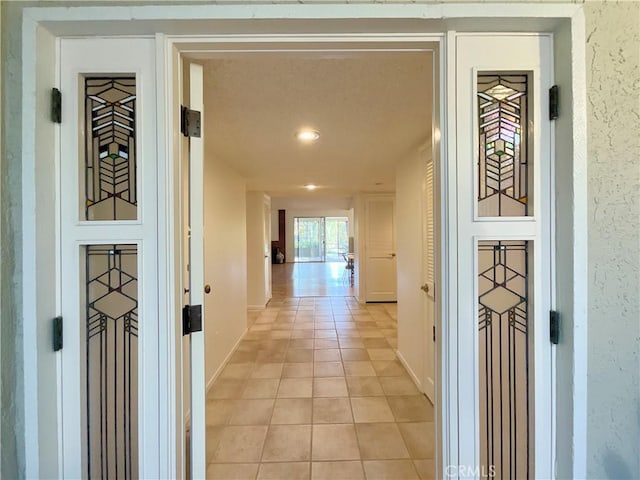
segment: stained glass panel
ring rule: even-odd
[[[479,217],[532,216],[531,199],[531,169],[528,143],[528,132],[530,119],[528,115],[529,87],[528,76],[524,74],[495,74],[479,73],[477,83],[478,118],[479,134],[478,177],[478,213]]]
[[[137,454],[138,448],[138,374],[138,304],[137,245],[89,245],[85,247],[86,283],[86,418],[87,478],[138,478]]]
[[[481,466],[485,472],[494,471],[493,478],[512,479],[533,478],[530,449],[533,430],[530,426],[534,414],[530,397],[530,357],[529,340],[531,314],[529,306],[531,301],[529,262],[529,241],[480,241],[478,246],[479,338],[479,372],[480,452]]]
[[[86,141],[85,164],[85,189],[84,216],[85,220],[137,220],[136,157],[136,83],[134,77],[85,77],[85,135]]]

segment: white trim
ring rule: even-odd
[[[489,3],[469,3],[452,4],[335,4],[331,5],[315,4],[301,4],[292,9],[290,4],[256,4],[186,5],[102,7],[48,7],[42,8],[32,7],[25,9],[34,21],[61,22],[76,22],[101,20],[146,21],[168,20],[177,21],[202,20],[263,19],[286,20],[299,19],[335,19],[339,18],[352,19],[420,19],[449,20],[481,18],[521,18],[529,20],[533,18],[572,18],[582,6],[574,4],[549,4],[541,9],[539,4]],[[154,33],[150,31],[140,31],[140,34]],[[68,25],[61,25],[57,28],[68,28]],[[113,25],[110,34],[114,34]],[[157,25],[150,28],[158,29]]]
[[[457,365],[458,353],[458,333],[459,329],[457,281],[458,261],[456,246],[458,241],[457,212],[457,170],[450,160],[457,157],[456,130],[456,90],[455,86],[457,49],[456,42],[456,32],[448,31],[445,46],[446,50],[443,54],[442,66],[441,97],[446,100],[439,105],[442,113],[441,123],[444,128],[441,134],[441,160],[437,166],[441,169],[437,184],[440,185],[441,213],[437,218],[443,218],[440,230],[440,240],[442,247],[440,255],[441,268],[435,270],[441,275],[437,280],[442,286],[436,305],[441,305],[442,310],[435,320],[441,322],[439,326],[440,351],[436,358],[440,362],[438,370],[442,373],[441,381],[437,382],[439,393],[436,408],[442,412],[438,417],[443,423],[438,431],[442,436],[441,442],[442,452],[437,459],[437,476],[443,479],[445,465],[459,465],[459,444],[458,385],[458,369],[451,367]],[[444,319],[450,319],[445,329]],[[453,273],[447,277],[444,272]]]
[[[202,309],[202,330],[189,334],[190,346],[190,457],[190,473],[193,478],[206,478],[206,392],[205,353],[206,311],[204,299],[204,185],[204,137],[190,137],[189,142],[188,220],[189,264],[189,305],[200,305]],[[189,108],[202,112],[201,127],[205,131],[203,72],[202,65],[189,63]]]
[[[60,312],[62,308],[62,291],[63,287],[62,274],[62,245],[60,232],[62,227],[61,208],[61,191],[58,189],[55,196],[56,226],[56,279],[57,283],[56,288],[56,312]],[[60,127],[56,126],[55,157],[56,172],[54,181],[56,185],[60,185],[61,179],[60,156]],[[62,428],[58,428],[58,463],[57,461],[58,478],[63,478],[63,465],[60,460],[64,452],[63,437],[63,432]],[[59,61],[61,48],[61,41],[59,37],[56,40],[56,88],[60,88],[61,76],[61,62]],[[58,389],[57,393],[57,417],[58,425],[62,425],[62,417],[63,407],[62,402],[63,394],[62,389]],[[57,355],[56,363],[57,379],[58,385],[62,385],[62,355]]]
[[[158,256],[165,259],[158,262],[158,281],[159,291],[178,292],[181,288],[176,284],[174,252],[178,252],[179,258],[181,250],[177,248],[174,235],[176,219],[172,208],[175,201],[171,158],[171,144],[167,135],[157,135],[158,177]],[[176,357],[176,344],[173,340],[176,314],[179,309],[176,296],[168,293],[165,297],[165,308],[160,307],[158,321],[159,363],[159,378],[167,379],[168,390],[160,395],[158,408],[160,418],[170,418],[170,412],[175,412],[177,408],[176,395],[176,369],[171,359]],[[172,96],[169,90],[173,80],[169,75],[168,63],[172,62],[164,34],[158,34],[155,39],[156,57],[156,73],[157,97],[156,110],[157,124],[156,128],[158,132],[171,131]],[[166,438],[168,442],[160,442],[159,455],[161,462],[159,471],[161,476],[168,472],[176,472],[176,460],[173,454],[176,450],[177,422],[166,421],[159,425],[159,438]]]
[[[587,116],[586,51],[584,10],[580,9],[576,11],[571,20],[571,43],[572,49],[571,62],[572,80],[571,91],[573,127],[572,145],[573,153],[573,193],[574,199],[573,226],[573,321],[573,396],[572,401],[573,415],[572,471],[574,478],[587,478],[587,403],[588,393],[587,389],[588,367],[588,246],[588,206],[587,143],[588,139],[586,120]]]
[[[559,477],[565,474],[578,478],[587,478],[587,428],[588,320],[588,216],[587,129],[586,121],[588,114],[587,110],[586,57],[586,41],[584,12],[581,8],[575,12],[570,23],[571,66],[564,65],[570,72],[571,83],[570,92],[565,93],[571,115],[569,125],[571,142],[562,159],[571,165],[572,171],[569,189],[573,200],[571,204],[572,236],[570,240],[572,270],[569,276],[572,281],[572,288],[569,303],[564,326],[560,345],[567,346],[572,357],[570,399],[558,394],[557,401],[561,401],[570,415],[571,445],[557,445],[557,463],[568,457],[569,461],[564,461],[563,471],[558,472]],[[558,378],[557,388],[567,387],[566,379]],[[556,74],[558,75],[560,60],[556,59]],[[563,420],[559,412],[558,423]],[[560,244],[560,238],[556,237],[556,241]],[[570,165],[562,165],[566,168]],[[572,327],[568,333],[568,327]]]
[[[186,448],[184,412],[189,409],[185,401],[185,378],[183,374],[186,364],[181,317],[182,306],[184,302],[185,275],[184,266],[186,244],[183,226],[186,222],[184,208],[183,170],[182,166],[183,144],[181,140],[175,141],[180,135],[180,116],[178,112],[183,101],[183,79],[180,56],[163,34],[162,38],[165,57],[163,65],[167,88],[165,97],[157,100],[169,102],[166,109],[166,128],[167,156],[165,157],[166,181],[170,195],[165,199],[167,203],[167,214],[170,218],[165,234],[169,245],[173,245],[172,249],[166,252],[169,263],[167,277],[171,284],[167,291],[174,293],[167,295],[172,297],[173,309],[169,308],[165,322],[169,343],[165,360],[167,375],[167,393],[170,398],[168,410],[160,412],[161,418],[173,418],[173,426],[174,436],[168,439],[170,459],[165,471],[161,469],[161,478],[179,478],[185,475],[185,458]]]

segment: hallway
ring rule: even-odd
[[[433,407],[418,391],[395,355],[397,329],[395,304],[360,305],[351,297],[276,297],[263,312],[255,312],[255,321],[209,392],[207,407],[207,477],[215,479],[336,479],[352,480],[359,479],[430,479],[434,468]]]

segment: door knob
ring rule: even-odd
[[[425,283],[425,284],[420,287],[425,293],[429,293],[429,288],[428,284]]]
[[[395,257],[396,255],[396,253],[390,253],[391,258],[392,257]]]
[[[204,292],[207,294],[209,294],[211,291],[211,286],[208,284],[206,284],[204,288]]]

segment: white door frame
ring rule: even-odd
[[[441,53],[444,60],[441,75],[442,159],[455,157],[454,125],[455,90],[447,87],[455,74],[455,31],[545,31],[554,33],[555,76],[563,94],[560,117],[555,126],[557,142],[555,172],[556,194],[556,306],[565,321],[557,357],[556,380],[556,476],[580,478],[586,476],[587,228],[586,115],[585,37],[583,7],[571,4],[476,4],[465,4],[225,5],[176,5],[145,7],[35,7],[23,9],[22,42],[22,287],[25,436],[26,477],[58,476],[60,441],[56,436],[57,427],[51,417],[52,399],[58,399],[59,356],[50,354],[50,319],[59,312],[59,290],[53,258],[58,258],[55,231],[60,225],[35,207],[55,204],[55,176],[61,174],[42,162],[57,155],[56,126],[48,123],[48,89],[55,84],[56,58],[43,52],[57,52],[57,36],[107,36],[117,34],[157,36],[157,60],[172,63],[164,33],[186,35],[224,32],[228,41],[235,34],[307,31],[332,33],[336,42],[345,38],[341,31],[358,31],[378,35],[391,29],[406,41],[418,32],[447,32]],[[170,138],[158,138],[159,186],[159,252],[172,252],[175,244],[173,169],[170,160]],[[159,422],[159,448],[140,459],[145,476],[162,478],[176,475],[176,423]],[[160,378],[167,386],[176,385],[175,373],[174,314],[179,303],[168,294],[159,314]],[[439,400],[457,397],[457,372],[451,370],[458,357],[455,321],[442,330],[437,369],[443,380]],[[459,452],[452,441],[458,429],[455,405],[442,402],[440,414],[443,450],[438,458],[456,466]],[[456,238],[455,213],[456,191],[451,189],[451,176],[445,170],[438,176],[446,180],[441,186],[442,245]],[[177,118],[164,100],[173,84],[164,71],[157,74],[158,102],[158,131],[168,131],[169,122]],[[174,273],[179,270],[179,259],[168,253],[159,259],[160,291],[177,292]],[[158,392],[157,408],[161,419],[175,416],[176,391]],[[458,266],[454,248],[442,254],[442,272],[455,272]],[[442,299],[443,318],[457,318],[456,299],[451,295]],[[449,275],[442,291],[456,292],[456,275]],[[257,26],[255,18],[270,20]],[[292,41],[283,34],[280,42]]]

